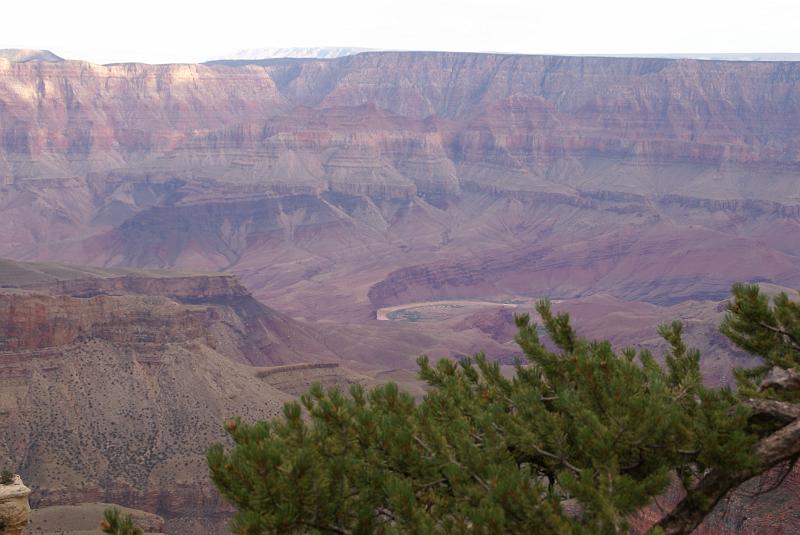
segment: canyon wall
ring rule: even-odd
[[[0,232],[0,254],[20,259],[57,260],[106,266],[170,267],[233,271],[259,296],[285,312],[311,318],[367,320],[381,306],[419,297],[541,295],[572,298],[601,290],[621,298],[663,303],[723,296],[733,280],[752,279],[798,285],[800,186],[795,178],[800,167],[800,68],[795,62],[738,62],[635,58],[601,58],[442,53],[379,52],[332,59],[255,60],[194,65],[91,64],[78,61],[0,61],[0,212],[8,223]],[[770,261],[733,262],[741,253]]]
[[[230,511],[208,481],[205,453],[210,443],[225,439],[222,422],[236,415],[248,421],[271,419],[313,379],[296,371],[309,368],[316,379],[332,387],[368,380],[339,366],[340,360],[316,336],[313,330],[259,303],[231,276],[118,270],[94,270],[55,265],[0,261],[0,440],[0,466],[18,470],[35,491],[31,498],[34,507],[99,502],[123,504],[163,515],[169,523],[210,522],[221,529]]]
[[[124,64],[101,66],[76,61],[16,63],[0,58],[4,153],[10,163],[34,162],[43,154],[52,158],[48,166],[77,164],[85,170],[110,168],[160,152],[175,151],[169,159],[225,156],[224,152],[264,150],[256,163],[268,167],[287,153],[338,147],[339,154],[323,162],[333,176],[338,163],[365,170],[370,161],[382,158],[409,167],[414,163],[432,172],[431,180],[444,188],[446,172],[455,169],[442,159],[470,171],[497,166],[524,174],[563,158],[597,157],[651,162],[740,166],[759,164],[777,169],[798,164],[798,64],[793,62],[734,62],[632,58],[591,58],[442,53],[372,52],[330,60],[271,60],[241,64],[161,65]],[[245,179],[248,170],[232,169],[227,172]],[[382,176],[402,184],[402,177]],[[772,188],[762,196],[779,194]],[[406,176],[412,184],[421,177]]]

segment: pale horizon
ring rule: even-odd
[[[145,0],[136,3],[81,0],[68,3],[46,0],[33,4],[14,3],[5,7],[0,27],[0,48],[47,49],[62,57],[96,62],[191,63],[206,61],[249,49],[337,47],[391,50],[606,56],[673,56],[733,54],[756,55],[800,53],[800,4],[787,0],[698,2],[687,0],[645,4],[632,0],[597,2],[574,0],[543,4],[520,0],[405,1],[379,0],[347,0],[335,3],[316,1],[254,4],[243,0],[225,2],[160,2]]]

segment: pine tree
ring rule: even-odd
[[[722,332],[740,348],[762,358],[762,364],[753,368],[736,370],[739,389],[743,396],[769,398],[795,402],[800,402],[800,333],[800,303],[790,300],[787,294],[783,292],[777,295],[772,301],[754,285],[737,284],[733,288],[734,299],[729,305],[726,317],[721,327]]]
[[[744,403],[728,389],[708,389],[700,382],[699,353],[684,346],[680,322],[659,329],[669,345],[663,369],[648,352],[614,351],[608,342],[583,340],[575,333],[566,314],[554,314],[547,300],[536,306],[555,351],[540,339],[538,328],[527,315],[517,317],[518,341],[526,358],[510,379],[482,355],[457,363],[443,359],[433,366],[426,357],[419,358],[420,376],[433,387],[420,405],[391,383],[368,392],[355,385],[348,395],[314,386],[299,402],[286,404],[282,418],[248,425],[234,419],[225,426],[236,447],[227,452],[217,443],[207,453],[212,479],[223,495],[238,508],[230,528],[236,534],[297,533],[623,533],[629,528],[627,518],[668,487],[672,473],[680,478],[688,495],[658,528],[670,533],[690,533],[726,492],[748,478],[792,457],[796,444],[764,458],[764,441],[784,433],[791,438],[796,430],[770,406]],[[723,330],[736,343],[790,374],[796,366],[797,307],[787,299],[777,298],[773,307],[751,286],[737,286]],[[764,369],[741,375],[757,391],[757,379],[768,374]],[[755,415],[772,417],[754,427]],[[769,398],[773,391],[761,390]]]

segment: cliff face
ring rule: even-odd
[[[338,149],[334,158],[322,156],[323,171],[334,177],[339,163],[366,170],[376,163],[393,163],[398,176],[383,175],[391,181],[416,183],[417,173],[402,173],[415,165],[431,172],[440,186],[449,172],[469,175],[492,166],[517,174],[535,174],[556,161],[588,156],[635,162],[789,166],[798,164],[798,109],[800,69],[794,62],[733,62],[632,58],[588,58],[439,53],[388,53],[363,54],[331,60],[266,61],[232,67],[223,65],[95,65],[73,61],[16,63],[0,58],[4,153],[10,164],[34,163],[43,155],[50,155],[49,170],[59,165],[113,170],[173,150],[161,163],[182,159],[182,164],[201,164],[199,156],[222,158],[259,154],[258,161],[242,161],[243,168],[227,171],[232,178],[246,179],[253,166],[270,168],[290,153],[321,156],[324,149]],[[25,172],[12,174],[12,179],[25,178]]]
[[[222,274],[188,274],[123,270],[81,270],[59,266],[19,263],[0,260],[0,351],[6,362],[11,362],[15,353],[41,350],[45,353],[56,351],[60,347],[92,340],[156,351],[167,344],[203,344],[234,360],[250,365],[269,366],[336,358],[306,327],[256,301],[234,276]]]

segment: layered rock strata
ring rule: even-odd
[[[498,297],[502,294],[582,296],[601,290],[621,298],[667,303],[688,299],[720,298],[734,280],[755,279],[790,285],[798,284],[800,189],[795,178],[800,160],[800,69],[797,62],[737,62],[636,58],[595,58],[477,54],[377,52],[326,60],[310,59],[247,61],[229,65],[95,65],[27,53],[0,60],[0,213],[8,223],[0,232],[0,254],[22,259],[56,259],[107,266],[177,267],[235,271],[258,296],[292,314],[315,318],[368,320],[375,308],[417,297]],[[734,262],[744,253],[760,262]]]

